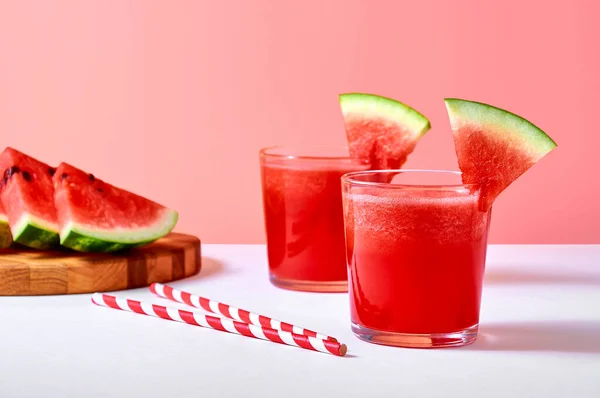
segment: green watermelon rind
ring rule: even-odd
[[[380,118],[404,125],[418,137],[423,136],[431,127],[430,121],[422,114],[413,108],[399,101],[386,97],[373,94],[363,93],[347,93],[339,95],[339,102],[344,115],[351,114],[358,114],[368,118]]]
[[[504,134],[501,138],[504,141],[511,141],[511,137],[526,141],[534,151],[536,160],[542,157],[556,147],[557,145],[545,132],[531,122],[516,114],[494,106],[479,102],[466,100],[455,98],[446,98],[444,99],[449,116],[452,128],[455,132],[461,128],[461,123],[475,123],[480,126],[484,127],[488,127],[488,131],[492,132],[496,131],[499,126]],[[520,142],[515,144],[520,146]]]
[[[13,244],[12,235],[10,228],[7,217],[3,215],[0,215],[0,249],[9,248]]]
[[[89,226],[72,223],[68,223],[61,231],[60,236],[60,244],[74,250],[84,252],[112,252],[130,249],[148,244],[170,233],[178,221],[178,213],[174,210],[167,208],[162,216],[153,226],[141,228],[124,229],[116,230],[97,229]]]
[[[13,242],[35,249],[48,249],[53,248],[59,245],[59,234],[57,233],[58,227],[31,214],[24,214],[11,228]]]

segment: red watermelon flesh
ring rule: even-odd
[[[483,210],[488,210],[500,193],[548,153],[556,147],[556,143],[539,128],[521,117],[507,111],[486,104],[458,99],[445,99],[451,122],[458,161],[465,184],[474,184],[481,192],[481,206]]]
[[[53,179],[55,190],[55,204],[58,214],[61,244],[78,251],[98,251],[107,252],[125,249],[151,242],[169,233],[176,224],[178,216],[177,212],[143,197],[106,183],[92,175],[65,163],[61,163],[57,169]]]
[[[428,119],[416,110],[398,101],[377,95],[360,93],[351,93],[339,95],[340,106],[343,114],[345,127],[351,157],[369,159],[372,169],[399,169],[406,161],[408,156],[414,149],[418,141],[430,128],[430,123]]]
[[[0,170],[2,177],[0,184],[0,200],[6,213],[14,241],[23,245],[40,249],[52,247],[58,244],[58,228],[57,217],[53,199],[54,195],[52,176],[54,169],[42,162],[20,152],[8,146],[0,155]]]

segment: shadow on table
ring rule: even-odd
[[[505,269],[492,269],[486,270],[485,275],[484,283],[489,284],[563,284],[586,285],[596,285],[600,286],[600,275],[583,274],[555,273],[543,272],[527,270],[524,265],[523,269],[517,270],[513,269],[509,270]],[[568,270],[567,265],[564,270]]]
[[[186,279],[187,281],[198,279],[204,279],[209,278],[218,274],[226,272],[225,268],[222,262],[213,258],[209,257],[204,257],[204,255],[201,259],[201,269],[199,273]]]
[[[526,351],[549,352],[596,353],[600,354],[600,322],[586,321],[543,321],[539,322],[507,323],[503,324],[481,324],[477,341],[471,345],[464,348],[469,350],[492,351]]]

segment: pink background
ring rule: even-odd
[[[600,243],[600,166],[598,119],[600,112],[600,7],[596,1],[388,1],[316,0],[297,2],[272,0],[204,1],[0,1],[0,145],[15,147],[53,164],[65,159],[105,179],[181,211],[177,230],[198,234],[205,242],[264,242],[257,150],[266,145],[306,142],[343,146],[345,138],[336,95],[342,91],[366,91],[394,97],[415,106],[430,118],[433,126],[405,167],[457,168],[443,97],[452,96],[492,103],[525,116],[550,134],[560,146],[503,193],[495,205],[491,241],[495,243]]]

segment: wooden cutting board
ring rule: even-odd
[[[35,295],[67,294],[111,291],[143,287],[155,282],[165,283],[193,275],[199,272],[201,267],[200,240],[194,236],[177,233],[172,233],[147,246],[118,254],[93,254],[68,251],[10,250],[0,250],[0,296]]]

